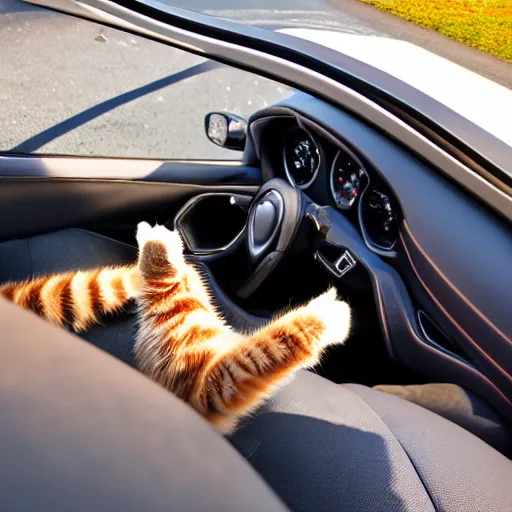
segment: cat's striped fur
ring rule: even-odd
[[[197,271],[185,262],[181,240],[178,234],[163,227],[141,223],[138,227],[139,260],[135,266],[79,271],[39,278],[21,283],[9,283],[0,287],[0,293],[22,307],[29,309],[57,325],[80,331],[99,321],[103,315],[121,310],[130,299],[136,299],[138,304],[139,326],[134,349],[137,363],[142,372],[189,403],[221,432],[228,433],[235,428],[240,418],[252,411],[296,370],[316,364],[325,346],[345,341],[350,327],[350,311],[346,304],[337,300],[334,288],[304,306],[288,312],[254,333],[246,334],[237,333],[227,326],[214,307]]]
[[[99,322],[104,315],[122,310],[128,301],[137,297],[141,288],[140,272],[136,266],[122,266],[70,272],[41,277],[29,281],[14,283],[8,283],[0,286],[0,294],[22,307],[32,311],[56,325],[68,328],[76,332],[84,331],[92,325]]]

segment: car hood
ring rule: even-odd
[[[277,31],[314,42],[342,53],[381,70],[406,83],[448,107],[512,147],[512,132],[509,121],[512,116],[512,91],[482,76],[411,43],[387,37],[348,34],[334,31],[296,28],[286,28]]]

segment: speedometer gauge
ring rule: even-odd
[[[336,156],[332,166],[330,182],[332,195],[337,207],[343,210],[347,210],[351,209],[366,187],[368,183],[368,178],[366,173],[361,164],[344,150],[340,150]]]
[[[316,177],[320,166],[320,154],[318,148],[315,143],[304,130],[296,129],[291,135],[285,144],[283,152],[285,171],[288,178],[291,184],[302,190],[306,189],[312,184]]]

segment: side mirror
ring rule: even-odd
[[[232,150],[243,151],[245,147],[247,128],[247,121],[243,118],[234,114],[218,112],[213,112],[206,115],[205,120],[205,129],[208,139],[217,145]]]

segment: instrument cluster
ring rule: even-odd
[[[368,245],[384,255],[392,250],[397,240],[402,216],[400,207],[391,189],[375,171],[369,172],[358,156],[344,144],[338,143],[337,147],[319,137],[314,136],[302,128],[295,127],[284,136],[282,149],[284,173],[291,184],[299,189],[318,196],[326,181],[331,204],[357,222]],[[322,175],[327,175],[327,181]]]

